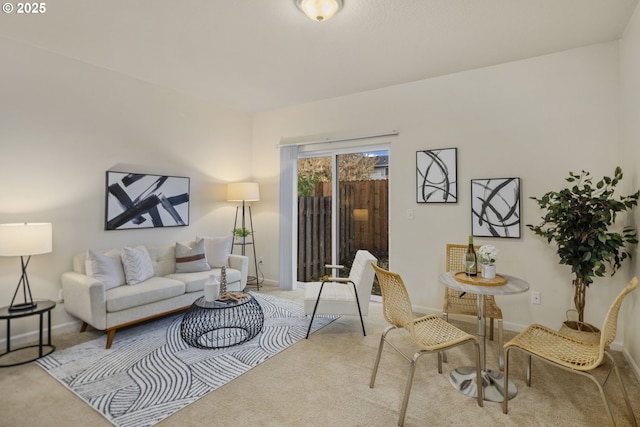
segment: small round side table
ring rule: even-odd
[[[36,360],[53,352],[56,348],[51,343],[51,311],[56,305],[55,301],[45,300],[36,300],[36,306],[30,309],[15,311],[10,311],[8,306],[0,307],[0,320],[7,320],[6,347],[6,352],[0,355],[0,367],[7,367],[25,364]],[[39,344],[26,346],[15,349],[11,349],[11,320],[26,317],[33,316],[39,315]],[[39,347],[38,355],[33,358],[15,363],[3,364],[1,359],[11,353],[17,352],[34,347]],[[43,341],[44,329],[44,314],[47,314],[47,340],[46,345]]]

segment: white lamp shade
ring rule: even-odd
[[[240,183],[231,183],[227,185],[227,201],[260,201],[259,187],[258,183],[246,182]]]
[[[0,224],[0,256],[28,256],[48,253],[52,252],[52,223],[12,223],[10,224]]]
[[[296,0],[297,6],[311,19],[321,22],[328,20],[342,7],[342,0]]]

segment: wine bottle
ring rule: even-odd
[[[465,273],[469,276],[477,276],[477,257],[474,249],[473,240],[473,236],[469,236],[469,242],[467,250],[465,254],[465,258],[464,262],[465,268]]]

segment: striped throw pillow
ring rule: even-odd
[[[184,273],[193,272],[208,271],[211,269],[207,261],[205,254],[204,244],[205,244],[204,240],[200,238],[193,246],[177,242],[175,248],[176,273]]]

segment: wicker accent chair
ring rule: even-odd
[[[445,288],[444,302],[443,307],[443,318],[448,322],[448,315],[452,314],[473,316],[477,318],[477,296],[468,292],[461,296],[459,291],[449,288]],[[485,295],[485,318],[489,318],[489,339],[494,340],[494,319],[497,319],[498,332],[499,358],[499,367],[502,371],[504,367],[503,338],[503,317],[501,309],[498,306],[493,295]],[[456,244],[447,244],[446,249],[446,271],[464,271],[464,260],[468,245]],[[478,250],[479,246],[476,245],[474,249]],[[443,360],[446,362],[446,353]]]
[[[382,293],[383,314],[386,320],[390,325],[383,331],[370,381],[370,388],[374,387],[376,376],[385,342],[410,362],[410,366],[399,417],[398,425],[403,426],[417,360],[424,354],[438,352],[438,372],[442,374],[442,359],[441,354],[443,350],[467,343],[471,344],[475,347],[478,388],[477,404],[483,407],[483,401],[481,381],[480,351],[478,338],[463,331],[450,324],[435,314],[414,318],[408,293],[402,279],[399,274],[390,272],[373,265]],[[399,349],[386,339],[387,334],[394,329],[404,330],[408,336],[407,338],[419,348],[412,357],[403,353]]]
[[[615,426],[615,422],[604,392],[603,388],[613,369],[619,380],[627,407],[631,415],[632,424],[637,427],[637,422],[630,404],[629,398],[621,379],[617,365],[607,349],[616,336],[618,314],[624,297],[638,287],[638,280],[635,276],[618,296],[609,309],[604,321],[599,343],[584,342],[541,325],[533,324],[504,345],[506,356],[505,360],[504,383],[507,384],[509,372],[509,355],[511,350],[518,349],[528,354],[528,364],[526,374],[527,385],[531,386],[531,360],[533,356],[560,368],[588,377],[596,384],[602,398],[610,421]],[[606,355],[612,365],[602,385],[598,381],[596,377],[590,372],[599,366]],[[503,411],[506,415],[508,411],[508,399],[503,400]]]

